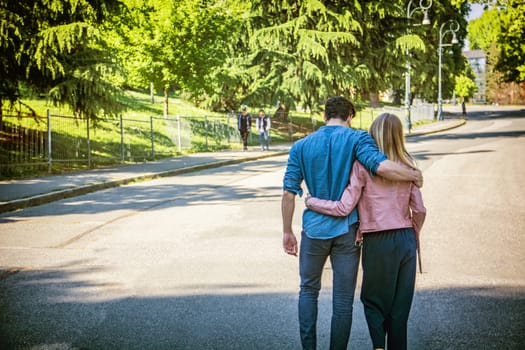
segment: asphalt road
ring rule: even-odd
[[[298,259],[282,253],[280,208],[281,180],[287,158],[283,156],[123,186],[5,214],[0,216],[0,349],[300,349],[297,323]],[[409,344],[411,349],[523,349],[525,342],[525,245],[523,238],[525,223],[525,113],[513,111],[504,113],[471,113],[465,126],[437,134],[411,138],[407,147],[420,161],[425,177],[423,193],[428,215],[422,234],[422,257],[424,273],[417,276],[416,294],[409,324]],[[320,304],[319,337],[320,349],[327,349],[331,290],[330,269],[326,266]],[[367,349],[371,348],[360,301],[356,298],[350,349]],[[302,201],[298,199],[294,229],[299,233]]]

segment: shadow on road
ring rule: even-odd
[[[0,348],[5,349],[210,349],[299,349],[296,313],[296,293],[256,293],[258,286],[234,285],[208,286],[203,280],[202,294],[188,295],[184,290],[195,286],[177,286],[169,296],[163,288],[163,296],[140,297],[136,296],[110,297],[113,293],[124,295],[118,285],[89,282],[81,277],[95,271],[97,267],[77,268],[66,267],[55,270],[21,271],[0,281]],[[409,324],[409,346],[415,349],[521,349],[525,340],[525,287],[486,286],[471,288],[450,288],[417,291]],[[351,348],[361,349],[370,347],[363,324],[356,324],[356,311],[354,311],[354,323]],[[318,330],[325,342],[328,331],[326,324]],[[329,312],[324,305],[319,315],[324,318]],[[355,310],[361,311],[362,307],[356,297]]]
[[[418,161],[419,160],[429,159],[435,156],[457,155],[471,154],[482,153],[491,153],[495,151],[491,150],[480,150],[461,152],[457,152],[439,153],[422,150],[423,151],[413,152],[410,154],[415,157]]]

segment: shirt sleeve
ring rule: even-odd
[[[426,209],[423,202],[422,195],[420,189],[416,186],[412,184],[411,189],[410,201],[409,205],[411,209],[412,213],[412,221],[413,227],[417,234],[420,232],[426,217]]]
[[[292,147],[290,151],[287,165],[283,181],[283,189],[296,194],[302,197],[303,191],[301,185],[304,178],[300,165],[299,152],[299,143],[295,143]]]
[[[377,169],[382,161],[386,160],[388,158],[381,152],[380,152],[372,137],[368,133],[363,131],[364,132],[360,132],[359,138],[356,147],[356,157],[363,165],[366,169],[370,170],[373,175],[377,175]]]
[[[335,201],[325,200],[314,197],[309,198],[307,201],[308,208],[322,214],[334,216],[347,216],[356,206],[361,196],[364,185],[364,178],[362,175],[362,171],[367,171],[356,161],[353,166],[350,176],[349,183],[345,189],[339,201]]]

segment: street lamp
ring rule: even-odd
[[[449,20],[442,24],[440,28],[439,35],[439,43],[438,54],[439,58],[438,69],[438,107],[437,120],[443,120],[442,111],[442,51],[443,51],[442,47],[451,46],[458,43],[457,39],[456,34],[460,27],[459,23],[455,20]],[[449,31],[453,36],[451,42],[448,44],[442,44],[443,38]],[[443,32],[443,29],[448,22],[449,24],[449,28]]]
[[[410,103],[410,74],[411,67],[409,58],[409,51],[407,47],[406,52],[407,58],[406,67],[407,71],[405,75],[405,119],[408,124],[408,132],[410,133],[412,126],[411,122]],[[422,0],[419,1],[419,6],[411,10],[412,0],[409,1],[407,8],[407,20],[411,20],[410,19],[415,11],[419,10],[423,11],[424,17],[421,25],[429,25],[430,21],[428,15],[428,10],[432,5],[432,0],[430,0],[426,6],[424,5],[424,1]]]

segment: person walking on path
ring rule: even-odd
[[[389,350],[407,350],[407,323],[414,293],[416,269],[416,249],[419,245],[419,235],[426,216],[426,212],[420,190],[412,183],[387,180],[381,177],[373,177],[361,163],[355,162],[351,171],[349,183],[339,201],[330,201],[308,196],[305,201],[306,207],[323,214],[343,217],[349,215],[357,205],[360,221],[358,241],[364,240],[362,256],[363,275],[361,299],[374,349],[384,349],[386,336]],[[370,133],[383,153],[391,160],[409,169],[416,169],[415,159],[408,153],[404,144],[402,124],[399,118],[393,114],[383,113],[374,120],[370,128]]]
[[[389,160],[377,147],[374,141],[367,132],[349,128],[349,122],[355,114],[355,109],[352,103],[344,97],[338,96],[327,99],[325,106],[325,125],[310,135],[294,143],[291,149],[283,180],[283,191],[281,203],[283,226],[283,248],[285,253],[295,256],[299,253],[300,289],[298,307],[300,336],[303,349],[317,349],[317,323],[318,299],[321,286],[321,277],[326,260],[330,257],[333,275],[332,315],[330,337],[330,350],[347,349],[351,328],[354,295],[360,254],[360,249],[355,243],[358,224],[357,210],[353,209],[349,216],[340,217],[328,216],[306,208],[303,214],[301,238],[299,250],[297,239],[292,229],[292,220],[295,208],[295,195],[302,196],[303,192],[301,185],[305,182],[308,192],[314,196],[325,199],[336,200],[340,198],[348,182],[348,176],[355,160],[359,160],[368,170],[394,181],[415,181],[418,185],[422,185],[423,179],[420,171],[408,168]]]
[[[247,108],[248,107],[244,106],[241,108],[241,112],[238,116],[238,130],[240,134],[243,144],[243,150],[247,151],[248,147],[248,138],[251,127],[251,115],[247,113]]]
[[[270,117],[265,114],[264,110],[261,109],[259,112],[259,117],[256,118],[256,128],[258,131],[261,150],[265,150],[263,149],[269,150],[269,131],[271,127],[271,122]]]

